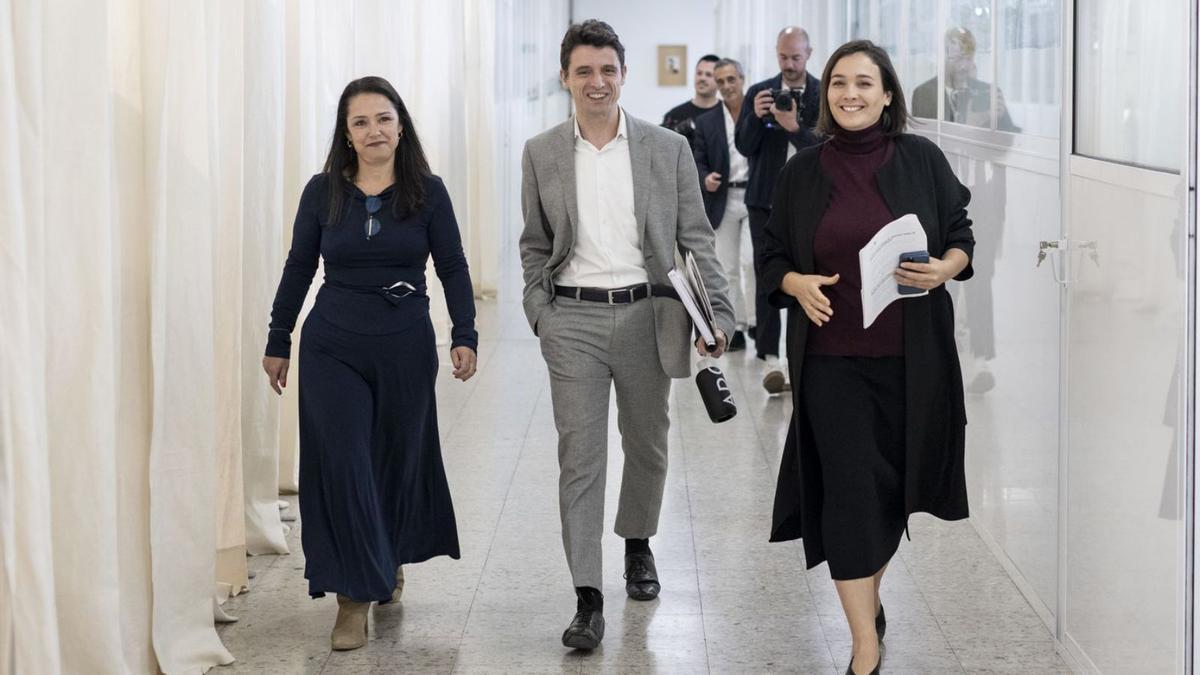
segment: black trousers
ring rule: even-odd
[[[779,348],[782,324],[779,310],[771,306],[767,299],[771,290],[760,282],[755,284],[756,291],[755,304],[755,315],[756,333],[754,337],[757,357],[761,359],[767,356],[779,356]],[[747,206],[751,235],[756,279],[761,279],[761,255],[765,247],[765,227],[771,210]]]
[[[828,562],[834,580],[852,580],[871,576],[891,560],[896,551],[906,523],[904,485],[906,457],[905,426],[905,360],[901,357],[853,357],[806,355],[801,376],[805,409],[820,466],[822,495],[820,543],[804,539],[808,567],[818,565],[822,555]]]

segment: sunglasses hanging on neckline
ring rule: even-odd
[[[365,202],[365,206],[368,216],[364,227],[367,240],[379,233],[381,226],[381,222],[375,215],[382,209],[382,200],[377,196],[369,196]]]

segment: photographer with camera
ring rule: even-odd
[[[764,246],[764,229],[770,214],[774,184],[785,163],[799,150],[819,142],[813,131],[819,112],[819,81],[805,70],[812,51],[808,34],[803,28],[792,26],[782,29],[777,38],[777,56],[781,72],[774,77],[751,86],[744,97],[751,105],[743,105],[736,125],[735,138],[736,150],[749,160],[749,180],[745,198],[754,253],[756,276],[762,276],[760,259]],[[781,324],[779,310],[772,308],[762,287],[756,284],[755,313],[756,330],[754,335],[757,357],[766,362],[767,370],[762,384],[771,395],[787,391],[787,380],[779,363]]]
[[[715,66],[720,58],[713,54],[706,54],[699,59],[696,65],[694,75],[694,86],[695,94],[692,99],[672,108],[664,117],[661,125],[685,136],[688,140],[690,146],[694,151],[694,141],[695,131],[694,118],[716,107],[720,102],[717,96],[717,86],[715,78]]]

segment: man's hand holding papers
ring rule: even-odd
[[[675,269],[669,271],[668,277],[693,322],[698,336],[695,344],[698,354],[703,357],[719,358],[724,352],[727,346],[727,336],[714,326],[714,316],[706,287],[697,267],[693,256],[689,251],[685,257],[683,271]]]

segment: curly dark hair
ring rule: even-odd
[[[907,127],[909,116],[904,94],[895,69],[885,49],[868,40],[855,40],[844,44],[832,53],[826,63],[820,82],[820,103],[819,115],[816,125],[816,132],[826,136],[832,136],[841,128],[834,119],[828,101],[828,90],[833,69],[842,58],[858,53],[864,53],[880,68],[882,89],[892,95],[891,103],[883,109],[881,117],[883,130],[886,136],[894,137],[903,133]]]
[[[610,47],[616,51],[620,65],[624,68],[625,64],[625,49],[615,31],[608,23],[595,19],[589,19],[577,24],[570,25],[562,41],[560,51],[560,62],[562,71],[568,71],[570,56],[575,47],[582,45],[587,45],[599,48]]]
[[[396,111],[399,125],[403,132],[400,136],[394,159],[395,193],[392,203],[392,212],[398,219],[419,209],[424,203],[424,179],[432,174],[411,117],[401,98],[392,85],[383,77],[370,76],[350,81],[340,96],[330,149],[323,169],[329,176],[329,224],[340,222],[347,186],[353,182],[358,166],[356,151],[346,143],[349,135],[347,123],[349,101],[356,95],[370,93],[382,95],[391,102]]]

